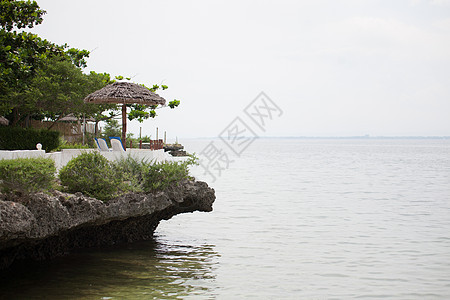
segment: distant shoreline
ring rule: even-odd
[[[259,139],[315,139],[319,140],[322,139],[326,140],[337,139],[372,140],[379,140],[388,139],[395,140],[393,139],[415,140],[428,140],[426,139],[433,140],[431,139],[438,140],[446,140],[450,139],[450,136],[322,136],[278,136],[260,136]],[[189,137],[185,138],[181,137],[180,140],[199,139],[220,139],[216,136],[214,137]]]
[[[385,139],[450,139],[450,136],[347,136],[325,137],[315,137],[301,136],[299,137],[262,137],[260,138],[265,138],[272,139],[270,138],[279,139],[277,138],[286,139],[363,139],[367,140],[374,139],[372,140]]]

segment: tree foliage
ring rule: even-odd
[[[122,131],[121,127],[116,119],[108,119],[106,120],[105,121],[106,125],[104,127],[102,131],[102,135],[104,138],[113,137],[120,137],[122,133]]]
[[[35,25],[42,23],[43,19],[42,16],[47,12],[40,9],[36,1],[24,1],[4,0],[0,0],[0,25],[8,31],[11,31],[14,27],[21,28],[27,27],[31,28]]]
[[[81,69],[87,66],[86,59],[89,55],[89,51],[71,48],[67,44],[57,45],[28,32],[17,32],[16,29],[31,28],[41,23],[46,12],[40,8],[36,1],[26,1],[0,0],[0,115],[5,116],[9,119],[12,127],[30,118],[56,121],[69,114],[94,118],[97,122],[104,121],[120,115],[120,106],[113,104],[86,104],[82,101],[87,95],[113,82],[109,74],[92,72],[85,75]],[[156,117],[156,106],[128,105],[130,112],[128,116],[129,120],[137,120],[141,122],[146,119]],[[166,90],[168,86],[154,84],[149,90],[154,92],[159,89]],[[172,108],[179,106],[180,100],[169,101],[168,106]],[[117,76],[116,79],[122,80],[124,76]]]
[[[36,95],[37,80],[44,74],[48,74],[56,64],[61,69],[65,67],[68,72],[70,63],[73,67],[72,72],[76,68],[87,66],[85,59],[90,53],[86,50],[80,50],[73,48],[68,49],[68,45],[57,45],[28,32],[22,32],[12,31],[13,29],[30,28],[42,22],[42,17],[45,11],[40,9],[36,1],[21,1],[1,0],[0,5],[0,102],[0,115],[9,115],[14,126],[21,117],[29,116],[30,110],[42,111],[42,105],[33,106],[40,100],[32,97]],[[68,63],[63,67],[62,65],[64,61]],[[63,80],[64,76],[59,78]]]
[[[131,108],[131,110],[128,115],[128,118],[130,121],[135,119],[142,123],[145,119],[154,118],[157,116],[156,109],[161,107],[159,105],[155,105],[149,106],[138,104],[127,105]],[[144,87],[153,92],[155,92],[160,89],[164,90],[168,89],[168,85],[159,85],[155,84],[150,88],[143,84],[140,85]],[[175,99],[168,103],[168,106],[172,109],[180,105],[180,101]],[[116,78],[123,78],[123,76],[116,76]]]
[[[39,70],[38,75],[33,80],[29,91],[24,99],[31,107],[35,116],[43,117],[55,121],[69,114],[81,117],[83,114],[87,117],[94,117],[105,109],[114,109],[116,105],[97,105],[84,103],[84,98],[89,94],[103,87],[110,82],[108,74],[101,74],[93,72],[89,74],[85,74],[70,61],[55,57],[48,60],[48,64]]]

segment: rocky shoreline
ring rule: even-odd
[[[184,150],[184,146],[180,144],[176,143],[177,144],[167,144],[163,146],[163,148],[165,152],[169,152],[170,155],[175,157],[184,156],[188,156],[189,154]]]
[[[116,198],[105,203],[99,200],[85,196],[81,193],[71,194],[53,191],[49,194],[41,193],[27,195],[7,194],[0,194],[0,269],[6,268],[16,261],[25,260],[42,260],[64,255],[75,249],[104,246],[150,239],[161,220],[166,220],[177,214],[197,211],[210,212],[215,198],[215,191],[204,182],[187,180],[162,192],[154,193],[131,193]]]

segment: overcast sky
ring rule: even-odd
[[[35,27],[32,31],[53,42],[91,51],[86,71],[107,72],[113,75],[133,76],[133,81],[149,85],[163,83],[170,87],[159,94],[168,100],[179,99],[182,103],[176,110],[165,108],[158,111],[159,117],[141,124],[136,121],[129,123],[129,131],[138,136],[141,125],[145,134],[155,135],[155,128],[167,132],[168,137],[215,137],[237,116],[244,116],[243,110],[262,90],[282,109],[283,114],[266,123],[266,131],[255,132],[263,136],[355,136],[368,134],[372,136],[450,136],[450,0],[366,0],[250,1],[190,1],[80,0],[76,1],[38,0],[39,5],[47,12],[41,25]]]

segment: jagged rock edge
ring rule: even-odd
[[[10,211],[0,210],[0,269],[6,268],[16,261],[29,259],[40,260],[64,255],[75,249],[104,246],[150,239],[161,220],[167,220],[177,214],[198,211],[212,211],[212,205],[215,199],[214,189],[210,188],[206,183],[198,181],[185,181],[175,186],[173,186],[164,192],[154,194],[132,193],[122,196],[105,203],[93,198],[87,197],[79,193],[73,195],[56,192],[51,196],[41,193],[17,198],[12,201],[7,201],[5,194],[0,195],[0,208],[10,207]],[[63,214],[57,215],[65,209],[67,213],[72,213],[71,218],[64,220]],[[54,210],[45,210],[45,204]],[[98,216],[89,218],[89,213]]]

